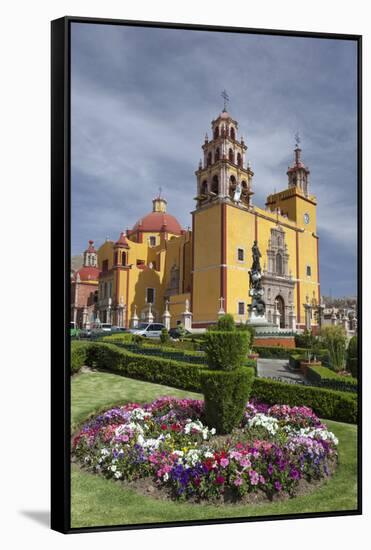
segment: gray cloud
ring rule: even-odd
[[[295,131],[300,130],[302,137],[303,159],[311,171],[311,192],[318,197],[318,229],[321,239],[321,275],[323,291],[335,294],[355,293],[356,205],[356,47],[353,42],[323,39],[281,37],[157,29],[149,29],[74,23],[72,34],[72,253],[81,253],[89,237],[101,243],[107,235],[115,239],[121,230],[131,226],[151,209],[151,200],[161,185],[168,200],[169,209],[185,227],[190,224],[190,211],[194,208],[195,175],[205,131],[210,133],[210,122],[222,109],[221,90],[226,87],[231,97],[230,112],[237,120],[248,147],[248,155],[255,173],[254,181],[255,203],[263,207],[267,194],[287,186],[286,170],[292,160]]]

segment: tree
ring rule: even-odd
[[[329,352],[330,365],[334,371],[341,371],[345,369],[346,353],[346,346],[347,340],[345,330],[340,326],[334,325],[336,326],[329,326],[322,329],[320,337],[323,345]]]

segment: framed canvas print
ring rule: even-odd
[[[52,23],[52,528],[66,533],[97,530],[125,529],[357,514],[361,513],[361,252],[361,36],[66,17]]]

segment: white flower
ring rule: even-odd
[[[114,477],[117,479],[121,478],[122,476],[121,472],[117,471],[114,473]]]
[[[183,451],[178,450],[174,450],[173,453],[174,454],[180,457],[183,457],[184,455]]]
[[[165,473],[163,477],[163,479],[165,482],[168,481],[169,478],[169,474],[167,473]]]
[[[112,472],[116,472],[117,468],[117,467],[116,465],[112,465],[111,464],[110,469]]]
[[[248,426],[251,427],[257,426],[265,428],[271,435],[275,435],[277,432],[279,427],[278,422],[276,418],[265,415],[261,413],[257,413],[255,416],[248,420]]]
[[[208,451],[207,450],[204,454],[204,457],[207,458],[214,458],[214,454],[212,452]]]

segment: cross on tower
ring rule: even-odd
[[[299,147],[301,140],[300,135],[298,130],[295,135],[296,147]]]
[[[224,107],[223,111],[226,112],[227,110],[227,103],[230,101],[229,96],[226,90],[224,89],[221,94],[224,100]]]
[[[163,187],[159,186],[159,192],[158,197],[161,198],[162,188]]]

